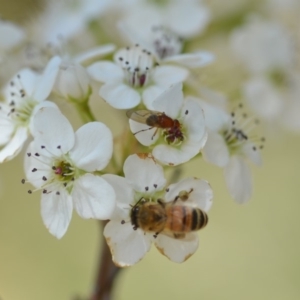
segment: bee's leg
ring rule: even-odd
[[[159,204],[163,207],[165,207],[165,204],[162,199],[158,199],[157,202]]]
[[[193,190],[193,188],[190,188],[192,189],[188,192],[184,190],[180,192],[179,193],[175,198],[173,201],[173,204],[175,204],[175,202],[179,199],[183,201],[189,200],[188,199],[189,195]]]
[[[185,233],[173,233],[174,238],[177,239],[183,239],[185,237]]]

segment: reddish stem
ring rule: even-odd
[[[92,295],[91,300],[112,300],[112,292],[116,277],[121,269],[116,266],[112,261],[110,250],[107,244],[103,235],[102,236],[102,249],[99,264],[98,274],[96,279],[95,286],[94,294]],[[107,222],[103,221],[101,222],[101,226],[103,229]]]

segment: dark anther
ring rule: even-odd
[[[22,179],[21,182],[23,185],[25,183],[25,179]]]
[[[60,195],[60,192],[58,191],[57,190],[56,195]]]
[[[37,170],[38,169],[34,168],[33,167],[32,172],[36,172]]]
[[[31,155],[31,153],[27,153],[27,156],[30,157]]]
[[[44,149],[46,147],[43,145],[41,145],[41,148]]]
[[[28,190],[28,193],[31,194],[32,194],[32,190]]]
[[[65,188],[67,185],[67,183],[62,184],[64,185]]]
[[[154,184],[154,188],[157,188],[157,184]]]
[[[47,192],[47,190],[45,189],[41,192],[44,194],[48,193]]]
[[[169,192],[169,188],[168,189],[167,187],[166,192]]]
[[[123,57],[119,57],[119,60],[122,61],[123,61]]]
[[[44,175],[42,178],[43,181],[47,181],[47,179]]]
[[[125,224],[125,221],[123,220],[122,219],[121,224]]]
[[[188,114],[188,110],[186,110],[185,113],[186,116]]]
[[[61,149],[61,146],[59,145],[58,144],[57,149]]]
[[[35,156],[40,156],[39,153],[35,153]]]
[[[256,151],[258,149],[254,146],[253,145],[253,150]]]
[[[56,167],[54,166],[52,166],[52,170],[56,170]]]
[[[149,187],[145,187],[145,190],[148,191],[149,189]]]

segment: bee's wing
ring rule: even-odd
[[[147,124],[146,122],[149,116],[150,117],[152,115],[161,115],[162,113],[156,111],[146,110],[128,110],[126,113],[127,117],[133,120],[134,121],[139,122],[137,123]]]

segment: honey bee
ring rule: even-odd
[[[155,203],[150,202],[143,198],[142,198],[132,207],[130,216],[134,231],[139,228],[146,232],[154,232],[154,237],[158,237],[159,232],[173,237],[177,239],[181,239],[185,237],[185,234],[205,227],[208,222],[208,217],[206,213],[200,209],[189,206],[176,203],[179,198],[183,201],[187,200],[188,194],[187,192],[181,192],[172,202],[166,203],[160,199]]]
[[[181,131],[181,124],[177,119],[173,119],[165,114],[164,112],[160,112],[148,110],[130,110],[126,112],[126,113],[129,118],[136,122],[150,126],[150,128],[144,129],[134,133],[134,135],[141,132],[149,130],[153,128],[157,128],[153,135],[152,140],[157,133],[158,129],[166,129],[164,134],[168,142],[174,142],[175,139],[183,140],[183,135]]]

